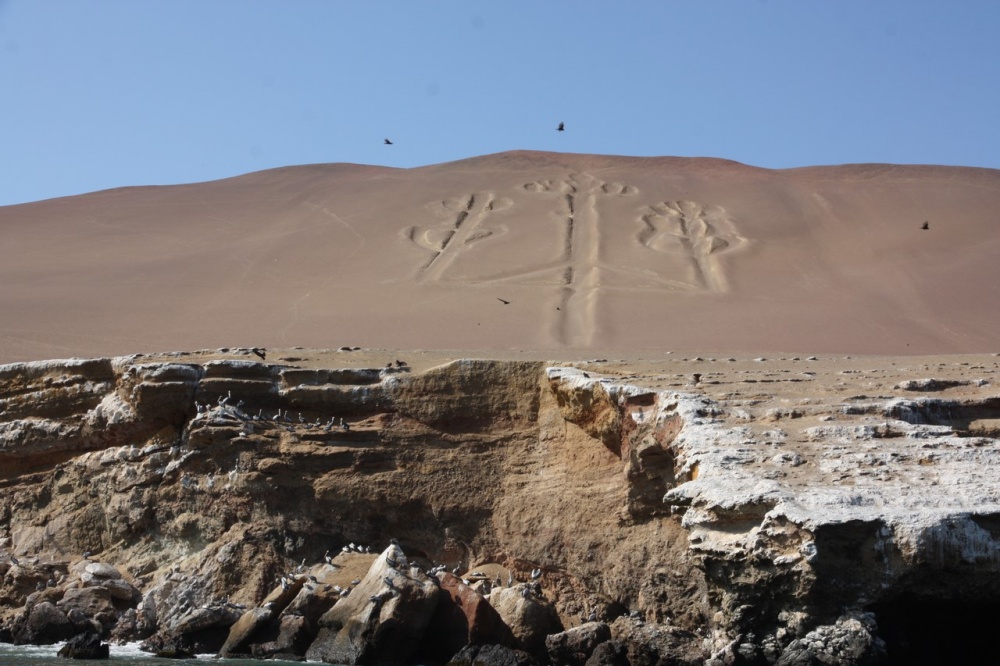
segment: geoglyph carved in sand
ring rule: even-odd
[[[427,205],[440,222],[425,226],[412,226],[403,231],[408,240],[432,254],[417,272],[417,280],[424,283],[443,282],[532,285],[558,290],[556,312],[551,324],[555,338],[562,344],[588,344],[593,332],[599,292],[617,289],[667,291],[725,291],[727,282],[718,255],[746,243],[723,208],[685,200],[656,202],[638,207],[638,231],[623,236],[617,220],[637,214],[635,206],[621,207],[623,202],[641,193],[637,187],[619,182],[604,182],[587,173],[573,173],[562,179],[542,179],[522,185],[524,193],[551,197],[553,206],[540,216],[525,217],[540,225],[547,225],[552,233],[533,236],[532,246],[544,245],[547,255],[537,254],[542,250],[517,245],[512,227],[499,221],[496,216],[515,205],[515,200],[489,192],[471,193]],[[523,205],[537,205],[528,200]]]

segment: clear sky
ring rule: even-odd
[[[713,156],[771,168],[858,162],[934,163],[1000,168],[1000,3],[992,0],[685,0],[613,1],[330,0],[0,0],[0,206],[121,186],[205,181],[293,163],[346,162],[411,167],[513,149],[632,155]]]

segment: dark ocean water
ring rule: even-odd
[[[80,661],[61,658],[57,657],[57,653],[62,644],[47,646],[18,646],[0,643],[0,666],[69,666],[73,664],[113,664],[117,666],[141,665],[141,666],[191,665],[206,666],[210,664],[222,666],[301,666],[302,662],[225,659],[217,659],[212,655],[204,655],[192,660],[177,660],[159,659],[139,650],[137,643],[120,646],[111,644],[109,660]]]

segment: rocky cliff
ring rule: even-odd
[[[1000,600],[1000,449],[996,438],[1000,404],[986,380],[959,382],[975,390],[956,399],[929,379],[898,384],[890,394],[821,401],[804,398],[794,408],[739,394],[708,396],[703,383],[663,388],[652,381],[527,361],[458,361],[417,373],[405,367],[317,369],[235,359],[200,362],[130,357],[14,364],[0,369],[0,641],[53,642],[85,631],[162,646],[180,637],[197,649],[263,656],[293,654],[347,661],[380,661],[338,634],[364,611],[368,629],[389,618],[388,602],[412,584],[421,598],[469,599],[495,588],[490,600],[508,625],[517,625],[498,600],[511,588],[552,607],[562,628],[604,621],[631,663],[876,663],[935,656],[936,645],[973,656],[986,647],[979,625]],[[480,640],[532,646],[537,659],[563,659],[512,627],[486,631]],[[417,655],[435,607],[423,601],[422,627],[402,633]],[[456,581],[431,569],[439,563],[465,580]],[[393,560],[403,558],[418,566],[408,573]],[[358,603],[343,592],[365,590]]]

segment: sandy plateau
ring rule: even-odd
[[[898,664],[995,662],[991,620],[1000,610],[1000,279],[1000,172],[956,167],[853,165],[772,171],[714,159],[601,157],[520,151],[407,170],[341,164],[289,167],[210,183],[115,190],[0,209],[0,517],[0,642],[45,644],[91,634],[177,655],[188,649],[234,657],[299,658],[349,664]]]

